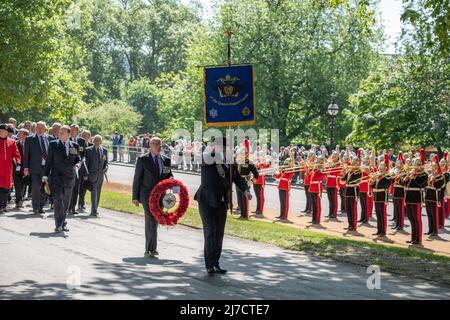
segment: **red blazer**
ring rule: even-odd
[[[4,139],[6,140],[0,139],[0,188],[11,189],[13,184],[13,159],[17,165],[21,163],[20,153],[15,140],[8,138]]]

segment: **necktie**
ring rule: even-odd
[[[40,139],[41,153],[42,159],[46,160],[47,156],[47,154],[44,141],[43,138],[43,136],[40,136],[39,139]]]
[[[99,162],[101,161],[101,157],[100,148],[97,148],[97,154]]]
[[[160,173],[160,169],[159,165],[158,156],[154,156],[154,160],[156,169],[158,173],[159,175]]]

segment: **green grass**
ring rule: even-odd
[[[380,265],[386,270],[421,277],[450,284],[450,258],[446,256],[440,256],[424,250],[409,248],[404,248],[339,237],[268,222],[255,220],[246,221],[228,216],[225,233],[229,235],[273,245],[287,249],[304,252],[341,261],[353,263],[366,266],[374,264]],[[130,195],[102,189],[102,195],[100,203],[100,207],[127,213],[144,215],[142,206],[137,207],[132,204]],[[189,208],[184,217],[180,220],[180,224],[197,228],[203,227],[197,208]]]

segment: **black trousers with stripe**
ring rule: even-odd
[[[279,189],[280,211],[280,217],[283,218],[287,219],[288,218],[289,204],[289,191],[285,190]]]
[[[410,221],[411,225],[411,241],[416,242],[421,242],[422,240],[422,230],[421,209],[421,204],[416,204],[406,203],[405,210],[407,216]]]

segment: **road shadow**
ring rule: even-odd
[[[306,225],[305,229],[319,229],[326,230],[327,228],[320,224],[311,224],[307,226]]]
[[[179,265],[184,264],[184,262],[180,260],[163,259],[157,258],[137,257],[129,257],[127,258],[123,258],[122,260],[123,262],[141,266],[150,265],[159,265],[164,266]]]
[[[222,250],[221,267],[229,270],[226,275],[215,274],[209,277],[206,272],[201,248],[187,256],[188,262],[175,259],[154,259],[139,257],[125,257],[119,262],[106,261],[89,255],[89,265],[84,267],[82,284],[75,289],[68,289],[65,283],[66,278],[58,282],[42,280],[38,282],[33,280],[24,280],[0,286],[0,299],[89,299],[101,297],[128,299],[229,299],[237,300],[252,299],[278,299],[282,300],[303,299],[370,299],[409,299],[413,298],[434,299],[450,299],[450,291],[444,286],[424,284],[422,279],[408,279],[407,284],[402,274],[383,278],[383,290],[367,290],[367,277],[366,268],[316,257],[292,251],[278,250],[265,250],[257,246],[252,252],[248,246],[241,250],[235,243],[234,248]],[[403,292],[405,296],[398,297],[398,292]]]
[[[68,234],[67,236],[64,232],[59,233],[53,232],[32,232],[28,235],[35,237],[42,238],[68,238]]]
[[[28,219],[41,218],[39,219],[43,218],[43,215],[36,215],[31,213],[25,212],[23,213],[17,213],[10,215],[5,215],[5,217],[18,219],[21,220]]]

